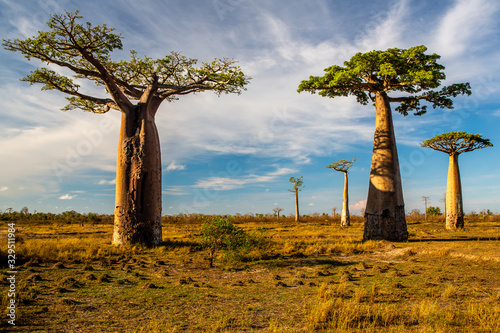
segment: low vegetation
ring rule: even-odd
[[[100,223],[82,223],[77,219],[64,222],[58,219],[34,219],[28,212],[17,220],[17,326],[8,328],[20,332],[46,332],[71,330],[77,332],[373,332],[495,332],[500,330],[500,241],[500,216],[487,213],[468,217],[465,231],[445,231],[443,217],[433,216],[426,221],[414,211],[415,219],[408,217],[409,242],[363,241],[362,217],[352,215],[350,228],[340,227],[340,216],[333,218],[325,215],[301,216],[301,222],[294,222],[294,216],[277,217],[273,215],[222,216],[182,215],[164,217],[163,243],[153,248],[130,246],[118,247],[111,245],[112,223],[103,215]],[[1,246],[1,307],[7,305],[6,250]],[[8,219],[0,215],[3,240]],[[216,243],[217,235],[224,235],[223,241]],[[210,251],[212,244],[218,244],[215,251]],[[4,317],[1,325],[8,326]]]

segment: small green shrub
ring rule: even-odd
[[[227,259],[231,261],[240,261],[254,246],[258,245],[259,240],[245,232],[242,228],[235,226],[230,218],[216,217],[207,221],[202,225],[201,240],[202,246],[208,250],[209,256],[210,267],[213,267],[213,263],[215,256],[218,251],[223,251],[225,254]]]

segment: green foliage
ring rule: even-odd
[[[353,160],[347,160],[343,159],[336,162],[327,166],[326,167],[326,168],[330,168],[335,170],[338,171],[345,172],[347,173],[349,168],[351,168],[353,164],[356,160],[356,158],[351,159]]]
[[[395,110],[406,116],[411,110],[416,115],[421,115],[427,112],[427,106],[419,104],[421,100],[426,100],[435,108],[453,108],[451,97],[455,97],[461,94],[471,95],[469,83],[452,84],[438,91],[430,90],[437,88],[445,78],[444,67],[436,62],[441,56],[434,54],[424,54],[427,49],[423,44],[407,49],[392,48],[385,51],[376,50],[365,53],[357,53],[348,61],[344,61],[344,67],[336,65],[325,69],[326,74],[322,77],[310,76],[309,80],[302,81],[299,86],[298,92],[306,91],[330,98],[352,95],[356,97],[358,102],[364,105],[368,104],[369,100],[374,101],[374,93],[388,93],[396,91],[405,93],[404,97],[389,98],[389,102],[397,102],[401,103]]]
[[[227,259],[234,260],[240,260],[244,254],[248,252],[253,245],[256,245],[256,241],[241,228],[235,226],[230,218],[215,217],[215,218],[209,220],[202,225],[201,240],[202,246],[208,249],[209,255],[210,267],[213,267],[213,261],[217,252],[220,250],[225,252]]]
[[[484,148],[493,146],[489,139],[484,138],[478,134],[467,134],[464,130],[459,132],[451,132],[439,134],[421,143],[421,146],[429,148],[450,154],[458,154]]]
[[[296,178],[294,177],[290,177],[289,182],[293,184],[293,189],[292,189],[287,190],[291,192],[295,192],[302,191],[300,190],[304,187],[303,182],[303,176],[301,176]]]
[[[435,207],[431,206],[427,208],[426,212],[428,216],[437,216],[442,214],[440,209],[439,207]]]
[[[484,209],[480,211],[480,214],[484,216],[492,216],[493,214],[490,209]]]
[[[11,51],[20,52],[28,59],[36,58],[44,63],[57,65],[75,73],[72,78],[57,73],[53,70],[45,67],[36,69],[21,80],[32,84],[39,83],[43,85],[42,90],[58,90],[68,95],[67,99],[69,103],[63,110],[79,108],[88,111],[99,113],[107,112],[111,108],[122,110],[131,104],[127,100],[140,100],[149,87],[154,86],[154,97],[170,101],[177,99],[181,95],[209,90],[218,94],[227,93],[241,93],[250,78],[244,75],[233,59],[216,59],[212,62],[202,63],[200,67],[195,67],[197,60],[183,56],[178,52],[173,52],[160,59],[153,59],[146,56],[138,57],[136,51],[131,50],[131,59],[127,61],[115,61],[111,59],[112,51],[122,49],[122,35],[114,32],[114,28],[108,28],[105,24],[93,26],[90,22],[80,23],[82,17],[76,11],[58,15],[51,15],[48,25],[49,31],[39,32],[37,36],[23,40],[3,40],[4,48]],[[112,99],[92,97],[81,92],[80,86],[72,80],[84,78],[93,81],[98,86],[104,87]]]

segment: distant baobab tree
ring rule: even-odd
[[[240,93],[249,80],[232,59],[219,59],[196,66],[197,60],[183,56],[178,52],[172,52],[159,60],[140,56],[132,49],[130,61],[116,61],[111,58],[112,51],[123,49],[122,36],[104,24],[95,26],[81,22],[82,17],[76,11],[58,15],[51,15],[48,23],[49,31],[40,31],[37,36],[23,40],[2,40],[5,49],[22,53],[28,59],[34,58],[49,66],[36,69],[21,80],[31,84],[40,83],[43,90],[57,90],[67,95],[68,104],[63,110],[79,109],[96,113],[105,113],[112,109],[121,112],[121,127],[118,146],[113,244],[140,243],[151,246],[162,242],[162,206],[160,141],[154,117],[163,101],[176,101],[181,96],[206,91],[213,91],[217,94]],[[85,93],[78,82],[87,79],[102,89],[102,93],[92,96]],[[72,76],[61,74],[71,72]]]
[[[443,202],[444,206],[444,216],[446,216],[446,192],[444,192],[443,195],[439,201],[442,202]]]
[[[464,218],[462,192],[460,175],[458,161],[458,156],[462,153],[493,146],[489,139],[482,138],[480,134],[469,134],[463,132],[452,132],[439,134],[423,142],[420,146],[431,148],[435,150],[447,153],[449,156],[449,163],[447,183],[446,200],[445,210],[446,218],[446,228],[452,230],[464,228]]]
[[[335,217],[336,215],[336,211],[337,207],[332,207],[332,216]]]
[[[343,204],[341,216],[341,226],[350,226],[350,218],[348,198],[348,171],[356,160],[354,157],[352,160],[347,160],[343,159],[336,162],[325,167],[338,171],[345,173],[344,174],[344,183],[343,200]]]
[[[289,182],[290,182],[294,185],[292,189],[287,190],[295,194],[295,222],[299,221],[299,207],[298,196],[298,192],[301,191],[304,186],[303,183],[303,179],[302,181],[303,176],[301,176],[297,178],[293,177],[290,177]]]
[[[424,201],[425,213],[425,221],[427,221],[427,205],[430,198],[431,197],[426,196],[422,196],[422,200]]]
[[[273,210],[277,217],[277,220],[279,220],[281,210],[282,212],[283,210],[283,209],[279,207],[274,208]]]
[[[376,114],[374,139],[368,196],[365,212],[364,239],[399,241],[406,241],[408,236],[399,164],[390,103],[399,103],[395,110],[405,116],[412,110],[417,117],[427,112],[427,105],[421,105],[421,101],[429,102],[433,108],[454,108],[451,98],[461,94],[471,95],[469,83],[452,84],[439,90],[432,90],[439,87],[445,78],[444,67],[436,62],[441,57],[436,54],[425,54],[427,48],[422,45],[406,49],[393,48],[382,51],[375,50],[370,52],[355,54],[349,61],[345,61],[343,67],[335,65],[326,68],[324,76],[311,76],[299,85],[298,92],[306,91],[330,98],[353,95],[360,104],[367,105],[370,101],[375,104]],[[392,96],[397,92],[402,94],[398,96]]]

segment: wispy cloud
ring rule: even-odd
[[[271,182],[275,180],[280,176],[293,173],[297,171],[295,169],[287,168],[280,168],[275,171],[269,172],[262,175],[254,175],[254,174],[237,178],[225,177],[211,177],[204,179],[200,180],[194,185],[191,187],[198,188],[211,189],[220,191],[231,190],[243,187],[247,185],[253,184],[266,183]]]
[[[484,0],[457,0],[452,8],[443,17],[437,29],[435,36],[435,44],[434,46],[443,57],[457,57],[465,52],[469,52],[477,50],[481,48],[481,43],[483,38],[495,31],[495,27],[498,17],[498,13],[500,6],[499,2]]]
[[[70,200],[74,199],[77,195],[73,195],[65,194],[61,196],[58,198],[61,200]]]
[[[166,171],[183,170],[185,169],[185,165],[177,164],[177,161],[174,160],[170,162],[165,169],[165,171]]]
[[[185,186],[167,186],[167,187],[163,189],[162,193],[168,195],[180,196],[185,195],[191,194],[192,193],[188,192]]]
[[[109,180],[107,180],[103,179],[99,180],[97,184],[100,185],[112,185],[116,184],[116,177],[115,179]]]
[[[409,0],[399,0],[391,9],[384,8],[373,14],[373,20],[364,26],[358,42],[362,49],[362,50],[366,51],[374,49],[386,49],[401,44],[407,25],[409,12]]]

